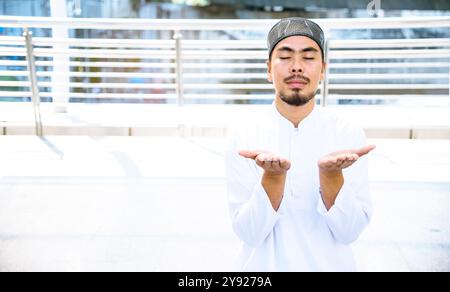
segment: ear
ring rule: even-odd
[[[271,64],[271,60],[267,60],[266,62],[267,66],[267,73],[268,75],[267,80],[271,83],[273,82],[272,75]]]
[[[327,69],[327,63],[323,62],[322,68],[321,71],[321,76],[320,81],[323,81],[324,79],[325,73]]]

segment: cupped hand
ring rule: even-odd
[[[318,162],[319,169],[324,172],[334,172],[341,171],[351,166],[362,157],[366,155],[377,147],[374,145],[368,145],[360,149],[346,150],[340,151],[329,154],[321,158]]]
[[[291,162],[287,159],[281,157],[272,153],[267,152],[263,151],[239,151],[239,155],[245,158],[254,160],[258,166],[262,168],[267,174],[275,175],[279,175],[286,174],[291,167]]]

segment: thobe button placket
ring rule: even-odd
[[[291,133],[291,139],[290,143],[291,147],[290,152],[290,156],[291,160],[293,163],[298,162],[299,148],[300,129],[298,128],[294,128]],[[290,194],[291,192],[291,198],[297,197],[295,196],[296,184],[296,178],[299,174],[297,169],[300,167],[297,165],[293,165],[291,173],[291,177],[290,184],[291,189]]]

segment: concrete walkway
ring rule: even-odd
[[[53,104],[44,103],[41,105],[42,119],[45,135],[110,136],[169,136],[173,135],[221,137],[225,136],[226,131],[235,121],[247,118],[250,113],[262,113],[271,105],[188,105],[181,107],[174,105],[135,104],[68,104],[67,113],[55,113]],[[450,139],[450,104],[446,107],[431,107],[427,108],[414,106],[364,106],[360,105],[334,106],[328,106],[326,110],[343,117],[366,130],[368,137],[381,138]],[[31,103],[3,103],[0,107],[0,135],[35,135],[33,107]]]
[[[228,216],[223,159],[224,139],[204,138],[187,140],[179,138],[148,138],[130,137],[100,138],[55,136],[42,139],[31,136],[0,136],[0,271],[229,271],[239,244],[231,229]],[[371,225],[354,247],[360,269],[364,271],[450,271],[450,140],[371,140],[379,147],[371,157],[371,179],[373,198],[376,212]]]

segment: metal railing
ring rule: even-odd
[[[81,102],[127,100],[136,100],[155,103],[214,103],[218,102],[249,103],[267,102],[273,99],[273,87],[267,82],[266,65],[267,54],[265,35],[276,20],[141,20],[107,19],[62,19],[7,17],[1,16],[0,27],[7,29],[19,28],[25,35],[0,35],[0,98],[30,98],[34,105],[37,134],[42,133],[39,106],[40,100],[49,100],[61,104],[77,101]],[[402,39],[365,39],[351,40],[335,39],[336,31],[366,29],[404,30],[410,28],[431,28],[450,29],[450,17],[426,18],[328,19],[316,20],[324,29],[328,36],[326,60],[328,64],[326,77],[320,88],[318,99],[323,106],[333,103],[370,102],[397,102],[403,99],[414,100],[442,100],[447,103],[450,98],[450,38]],[[56,29],[64,28],[72,32],[72,37],[62,39],[51,34]],[[30,30],[42,29],[47,36],[31,38]],[[89,38],[83,37],[89,33],[98,37]],[[110,36],[121,31],[122,36]]]

